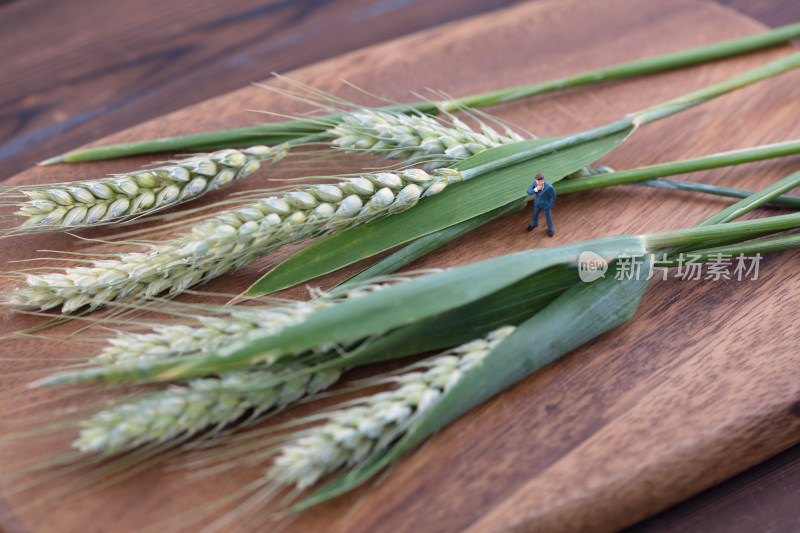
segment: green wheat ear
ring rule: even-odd
[[[397,159],[426,161],[425,169],[432,169],[450,165],[484,151],[501,145],[524,141],[523,137],[506,127],[502,134],[479,120],[480,131],[475,131],[462,121],[454,117],[450,118],[451,126],[444,125],[433,117],[418,113],[408,113],[362,108],[341,116],[341,121],[327,132],[333,137],[332,144],[347,151],[383,156],[387,159]]]
[[[422,198],[439,193],[448,185],[462,180],[460,172],[450,169],[439,169],[429,173],[418,168],[395,172],[370,173],[355,177],[345,177],[337,184],[324,184],[261,199],[198,224],[188,234],[151,246],[147,252],[120,255],[118,260],[95,261],[92,267],[80,267],[60,273],[27,276],[28,286],[19,289],[9,298],[14,305],[44,309],[62,305],[66,313],[87,304],[94,307],[128,296],[152,296],[166,290],[174,294],[231,270],[241,268],[258,257],[272,252],[285,245],[300,242],[319,233],[365,223],[381,216],[407,210]],[[523,139],[509,129],[504,136],[484,124],[478,133],[454,117],[450,128],[428,116],[362,110],[344,116],[344,122],[327,133],[334,145],[347,150],[392,157],[415,155],[428,161],[428,167],[437,167],[503,144],[511,144]],[[95,211],[133,214],[130,195],[139,194],[133,202],[141,207],[154,205],[152,189],[142,193],[134,178],[151,187],[162,183],[152,177],[158,172],[180,175],[188,187],[198,181],[210,186],[203,177],[190,178],[191,172],[208,174],[217,169],[214,158],[227,161],[229,165],[242,164],[241,173],[258,164],[253,153],[263,157],[274,152],[273,162],[279,160],[291,146],[284,144],[278,149],[255,147],[243,151],[223,150],[205,158],[190,158],[181,166],[165,167],[104,181],[82,182],[25,193],[37,197],[26,206],[29,225],[63,227],[65,220],[74,225],[96,223]],[[57,196],[63,204],[73,205],[77,196],[85,197],[83,204],[68,208],[52,201]],[[177,185],[165,185],[158,199],[168,192],[178,198]],[[87,209],[92,198],[99,202]],[[107,196],[101,203],[97,196]],[[122,220],[116,214],[111,220]]]
[[[462,173],[452,169],[438,169],[430,173],[416,168],[393,173],[364,174],[356,177],[344,177],[339,183],[319,185],[258,200],[243,207],[227,212],[195,225],[190,233],[151,245],[143,252],[118,254],[117,258],[94,261],[91,266],[70,268],[60,272],[26,275],[27,285],[19,288],[8,295],[8,302],[16,306],[46,310],[61,305],[63,312],[69,313],[85,305],[96,307],[127,297],[151,297],[165,291],[175,295],[192,286],[249,264],[258,257],[272,252],[286,245],[298,243],[324,232],[365,223],[383,216],[412,208],[421,198],[438,194],[451,184],[463,181]]]
[[[207,154],[200,154],[151,169],[131,172],[100,179],[60,183],[12,190],[7,196],[24,195],[28,200],[19,204],[16,214],[25,218],[21,225],[7,232],[12,235],[46,230],[50,231],[118,222],[157,211],[192,199],[251,175],[267,160],[276,163],[285,157],[291,148],[314,142],[329,141],[332,146],[352,152],[383,156],[387,159],[418,159],[427,162],[425,169],[433,169],[448,165],[490,148],[523,140],[521,136],[507,128],[503,135],[482,122],[480,132],[473,131],[468,125],[453,117],[452,128],[426,115],[364,109],[341,115],[343,121],[321,134],[298,139],[273,147],[259,145],[240,150],[226,149]]]
[[[368,458],[393,444],[423,413],[427,411],[472,368],[480,364],[493,349],[514,331],[515,327],[507,326],[491,331],[487,336],[459,346],[441,355],[411,365],[405,373],[372,380],[371,385],[396,385],[395,389],[360,398],[348,403],[348,407],[324,413],[327,423],[299,432],[285,445],[279,449],[268,476],[279,483],[293,485],[302,490],[313,485],[322,478],[344,467],[350,467],[365,462]],[[311,415],[307,421],[302,419],[295,421],[300,426],[319,420],[320,415]]]
[[[200,196],[210,191],[224,187],[235,181],[251,175],[258,169],[263,161],[270,160],[274,163],[283,158],[289,149],[285,144],[276,147],[256,146],[241,150],[227,149],[179,160],[170,165],[118,175],[101,179],[43,185],[39,187],[26,188],[19,191],[29,199],[21,204],[16,214],[25,217],[22,228],[61,229],[117,222],[166,208]]]
[[[132,398],[116,406],[99,412],[80,423],[81,429],[79,437],[72,443],[73,447],[84,453],[99,453],[110,455],[133,449],[146,443],[163,443],[208,430],[221,429],[239,420],[249,412],[252,418],[267,412],[281,409],[304,397],[328,388],[340,378],[341,369],[323,370],[312,374],[294,375],[296,371],[304,369],[305,365],[293,363],[278,371],[266,370],[239,371],[227,373],[217,378],[202,378],[191,380],[187,384]]]

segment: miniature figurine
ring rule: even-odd
[[[528,195],[535,195],[534,204],[533,217],[532,221],[526,230],[531,231],[538,226],[538,222],[540,211],[544,211],[548,229],[548,236],[552,237],[554,233],[551,211],[556,199],[556,193],[552,185],[545,181],[543,174],[539,173],[535,177],[535,182],[531,185],[527,191]]]

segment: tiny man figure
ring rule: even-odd
[[[544,211],[548,229],[548,236],[552,237],[554,233],[551,211],[556,199],[556,193],[552,185],[545,181],[543,174],[539,173],[535,177],[535,182],[531,185],[527,191],[528,195],[535,195],[534,204],[533,217],[532,221],[526,230],[531,231],[538,226],[538,222],[540,211]]]

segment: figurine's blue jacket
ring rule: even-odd
[[[534,200],[534,206],[537,206],[545,210],[549,209],[554,205],[556,198],[556,193],[552,185],[545,181],[541,190],[537,193],[535,192],[536,182],[534,182],[527,191],[528,196],[529,195],[537,194]]]

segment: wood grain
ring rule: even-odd
[[[234,1],[90,0],[70,1],[27,0],[0,7],[0,50],[4,50],[4,78],[0,84],[0,180],[5,179],[45,158],[166,113],[243,86],[276,72],[284,72],[397,36],[515,3],[511,0],[458,1],[384,0],[350,0],[344,3],[330,0],[241,0]],[[30,21],[35,21],[35,31],[30,31]]]
[[[633,322],[575,352],[460,420],[413,457],[405,461],[346,518],[359,493],[299,517],[296,528],[370,530],[378,526],[400,531],[415,529],[430,531],[551,528],[611,530],[631,523],[750,466],[795,442],[800,421],[791,409],[799,397],[793,345],[797,327],[789,320],[798,288],[792,269],[797,253],[772,254],[762,267],[762,280],[748,284],[679,281],[654,282]],[[432,86],[456,95],[576,72],[585,68],[674,50],[757,31],[758,26],[713,5],[684,2],[642,8],[637,2],[617,0],[601,7],[547,1],[514,9],[490,18],[437,29],[295,72],[292,77],[355,98],[338,80],[341,76],[390,98],[409,99],[408,91]],[[498,222],[414,265],[421,268],[462,263],[537,245],[549,245],[621,232],[642,232],[681,227],[717,210],[724,202],[681,194],[619,189],[560,199],[555,211],[558,234],[554,240],[524,233],[527,214]],[[603,161],[620,168],[796,137],[797,75],[789,74],[654,125]],[[781,55],[782,50],[586,91],[502,107],[496,112],[543,135],[573,131],[619,118],[622,114],[721,79]],[[30,513],[19,518],[26,529],[56,532],[66,524],[93,524],[98,531],[113,520],[135,531],[143,519],[142,508],[156,518],[201,504],[203,496],[223,494],[254,473],[242,468],[229,477],[195,487],[187,494],[181,479],[153,472],[74,503],[57,506],[48,513]],[[281,104],[274,96],[249,88],[114,136],[118,140],[244,124],[247,107],[277,108]],[[696,179],[723,184],[749,183],[754,189],[791,172],[796,159],[699,174]],[[37,169],[14,179],[39,182],[127,168],[129,161],[58,169]],[[5,258],[23,257],[36,248],[64,248],[59,237],[41,236],[18,240]],[[45,353],[66,350],[29,339],[6,346],[10,353]],[[259,265],[212,285],[226,291],[243,288],[258,271]],[[23,454],[26,449],[0,450],[5,461]],[[25,317],[13,317],[5,326],[12,328],[26,323]],[[11,509],[20,508],[19,497],[9,496]],[[7,377],[2,390],[23,380]],[[453,57],[470,57],[471,63],[452,61]]]
[[[753,531],[768,531],[776,533],[789,533],[797,531],[800,527],[797,506],[800,490],[796,481],[800,475],[800,446],[796,446],[747,471],[628,529],[625,533],[655,533],[695,531],[724,531],[730,533],[747,533]]]
[[[786,2],[779,0],[719,0],[721,4],[725,5],[737,11],[763,23],[773,27],[788,24],[800,19],[800,4],[793,2]]]

